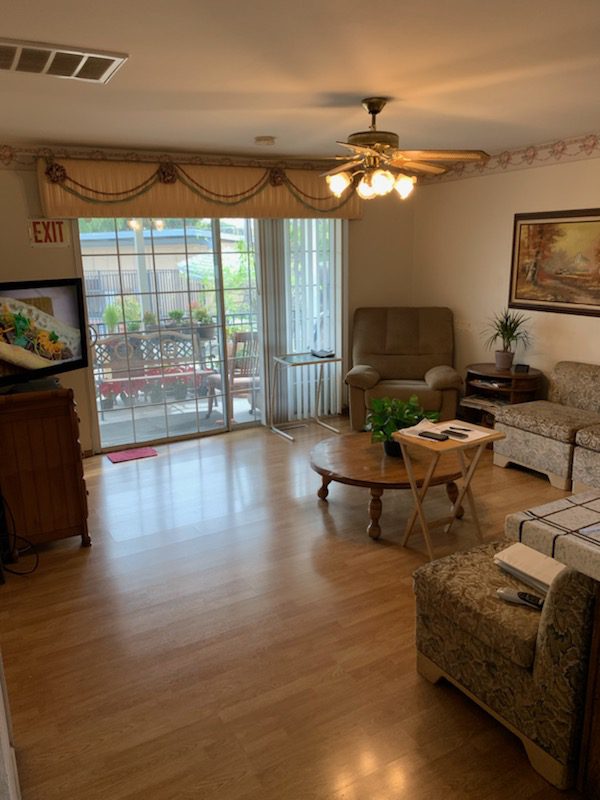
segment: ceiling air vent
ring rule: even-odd
[[[99,51],[91,51],[65,46],[5,39],[0,39],[0,70],[51,75],[57,77],[106,84],[127,59],[129,55]]]

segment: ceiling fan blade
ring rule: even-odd
[[[337,141],[336,143],[353,151],[357,154],[362,156],[367,155],[380,156],[381,154],[376,150],[372,148],[365,145],[358,145],[350,144],[346,142]]]
[[[361,162],[356,160],[350,160],[352,161],[347,161],[326,172],[321,174],[321,177],[323,177],[336,174],[352,169],[358,165]]]
[[[412,170],[420,171],[429,174],[436,175],[445,173],[449,167],[430,164],[425,162],[405,160],[392,160],[389,162],[391,166],[398,167],[402,169],[406,168]]]
[[[401,150],[396,152],[407,159],[413,160],[440,161],[481,161],[490,157],[485,151],[477,150]]]

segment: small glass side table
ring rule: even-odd
[[[312,353],[308,352],[273,356],[273,371],[270,390],[270,424],[271,430],[289,440],[294,441],[293,436],[274,424],[275,414],[275,396],[280,373],[282,368],[300,367],[311,365],[320,365],[316,396],[315,414],[313,419],[317,424],[337,434],[341,433],[338,429],[322,421],[319,416],[319,410],[321,399],[324,372],[323,368],[325,364],[341,362],[341,357],[334,356],[321,358],[316,357]],[[289,428],[303,427],[304,423],[295,423],[285,426]]]

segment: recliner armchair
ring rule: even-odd
[[[442,307],[374,307],[355,309],[353,326],[353,366],[344,379],[349,387],[350,419],[353,430],[364,430],[367,413],[373,398],[390,397],[406,400],[415,393],[426,411],[439,411],[441,420],[455,418],[462,378],[453,367],[454,349],[453,315],[450,309]]]

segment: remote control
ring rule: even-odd
[[[436,441],[445,441],[449,439],[448,435],[444,433],[438,433],[434,431],[423,431],[418,434],[419,437],[426,438]]]
[[[499,598],[506,602],[524,605],[537,610],[541,610],[544,604],[543,598],[527,592],[519,591],[505,587],[498,589],[496,593]]]
[[[461,439],[468,439],[468,434],[460,432],[454,429],[446,429],[441,432],[446,434],[450,437]]]

